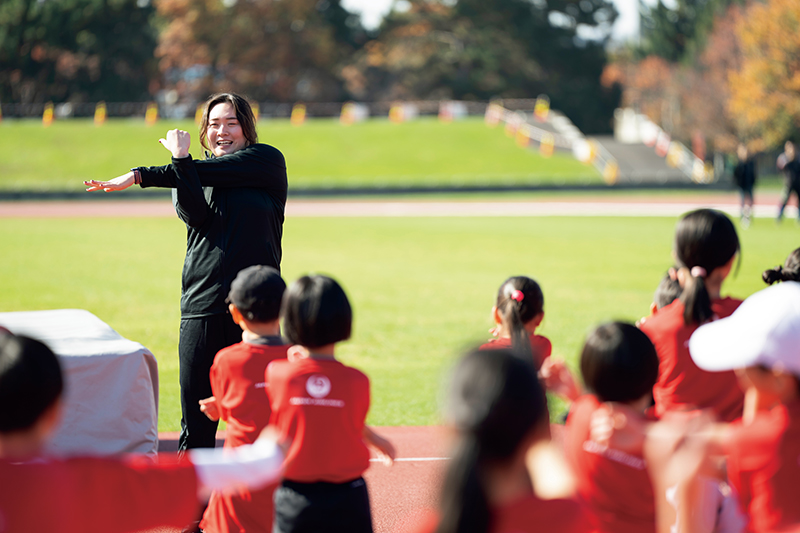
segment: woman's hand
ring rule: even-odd
[[[82,182],[88,187],[85,191],[90,192],[101,190],[107,192],[124,190],[134,184],[134,172],[131,171],[123,175],[108,181],[89,180]]]
[[[173,157],[178,158],[184,158],[189,156],[189,151],[191,140],[190,134],[183,130],[176,129],[167,131],[166,139],[162,138],[158,140],[163,146],[171,152]]]

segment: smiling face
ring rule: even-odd
[[[213,107],[209,112],[208,123],[208,128],[206,132],[207,143],[213,154],[217,157],[233,153],[245,147],[248,143],[233,105],[227,102],[221,102]]]

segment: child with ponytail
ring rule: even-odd
[[[559,471],[559,461],[547,452],[549,443],[549,418],[544,394],[532,365],[508,349],[473,351],[458,362],[452,377],[445,410],[446,422],[455,434],[456,441],[445,476],[438,513],[428,515],[425,520],[408,530],[415,533],[531,533],[539,531],[556,531],[564,533],[587,532],[591,530],[583,507],[568,494],[572,490],[569,472],[566,465]]]
[[[551,355],[552,345],[548,338],[534,333],[544,319],[544,300],[542,290],[536,281],[526,276],[517,276],[507,279],[499,288],[495,305],[492,309],[492,316],[496,326],[492,331],[494,338],[479,349],[491,349],[510,348],[524,358],[534,363],[535,368],[539,370],[546,359]]]
[[[688,339],[697,327],[711,320],[729,316],[741,304],[741,300],[721,296],[721,285],[730,272],[740,248],[738,236],[731,220],[721,212],[708,209],[700,209],[684,215],[677,225],[673,251],[678,270],[678,279],[683,289],[680,298],[664,308],[641,324],[641,328],[655,345],[659,359],[659,377],[653,389],[656,416],[672,410],[711,409],[720,420],[730,421],[742,415],[743,394],[732,371],[725,373],[709,373],[698,368],[692,361],[688,347]]]
[[[783,266],[779,266],[773,269],[767,269],[762,274],[763,281],[769,285],[779,282],[786,281],[800,281],[800,248],[797,248],[788,256]]]

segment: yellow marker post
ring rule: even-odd
[[[259,120],[260,112],[259,104],[257,103],[252,103],[251,106],[252,111],[254,116],[254,120],[257,122]]]
[[[43,126],[48,127],[53,124],[54,116],[54,106],[52,102],[47,102],[49,103],[45,104],[43,115]]]
[[[402,123],[404,120],[404,115],[403,108],[402,104],[394,103],[391,107],[389,113],[389,118],[391,122],[398,123]]]
[[[295,104],[293,107],[290,121],[293,126],[300,126],[305,122],[306,118],[306,106],[303,104]]]
[[[616,183],[618,179],[619,170],[618,163],[613,160],[607,161],[603,171],[603,179],[608,185],[612,185]]]
[[[154,102],[148,102],[145,118],[145,122],[147,126],[153,126],[157,122],[158,118],[158,105]]]
[[[524,126],[517,128],[515,138],[516,144],[521,147],[524,148],[528,146],[530,142],[531,136],[530,138],[530,133],[528,128]]]
[[[355,104],[352,102],[347,102],[342,106],[340,114],[340,123],[343,125],[350,125],[354,123],[355,119]]]
[[[543,122],[547,120],[549,114],[550,106],[550,101],[548,96],[544,95],[540,95],[537,99],[535,104],[534,113],[534,117]]]
[[[94,122],[95,126],[102,126],[105,122],[107,118],[107,107],[105,102],[102,101],[97,103],[94,115]]]
[[[548,132],[544,134],[541,140],[539,148],[542,156],[546,157],[550,157],[553,155],[555,146],[555,139],[554,135]]]

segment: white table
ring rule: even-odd
[[[59,357],[65,377],[65,391],[62,419],[46,451],[60,456],[87,454],[107,455],[125,453],[156,454],[158,446],[158,372],[156,359],[150,351],[140,344],[124,338],[96,316],[85,310],[64,309],[58,310],[0,313],[0,324],[14,333],[38,339],[50,347]]]

